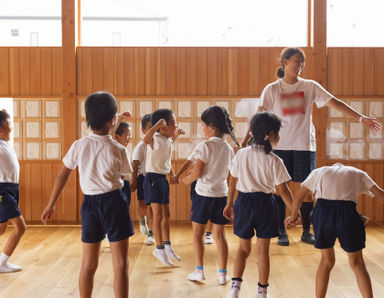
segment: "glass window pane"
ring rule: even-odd
[[[384,12],[384,2],[381,0],[328,0],[327,7],[327,45],[331,47],[380,47],[384,46],[384,36],[380,29],[384,28],[384,20],[383,16]]]
[[[307,46],[307,0],[294,0],[290,1],[282,0],[265,1],[243,0],[196,0],[192,1],[180,0],[143,0],[139,1],[123,0],[82,0],[81,44],[85,46],[104,46],[113,45],[120,42],[121,46],[258,46]],[[289,17],[289,26],[286,25]]]
[[[61,46],[61,0],[0,0],[0,46]]]

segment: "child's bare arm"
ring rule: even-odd
[[[177,129],[174,136],[172,138],[172,142],[174,142],[179,135],[181,135],[185,134],[185,131],[181,129]]]
[[[51,193],[49,201],[41,216],[41,220],[43,224],[47,224],[48,221],[51,217],[55,209],[56,203],[59,197],[59,196],[67,182],[72,171],[73,170],[66,168],[68,167],[63,166],[57,177]]]
[[[201,172],[202,173],[205,166],[205,164],[199,159],[198,158],[194,167],[188,176],[187,176],[182,180],[184,184],[188,185],[189,184],[190,184],[201,176]]]
[[[176,174],[172,177],[171,178],[171,183],[174,184],[178,183],[179,181],[179,177],[189,168],[193,161],[186,159],[182,166]]]
[[[145,135],[143,139],[143,143],[146,144],[150,144],[152,147],[153,143],[153,136],[158,129],[167,125],[165,120],[164,119],[160,119],[156,124],[151,127]]]
[[[311,196],[312,194],[312,192],[308,189],[306,187],[302,186],[298,193],[296,194],[292,203],[292,205],[290,219],[291,222],[295,222],[299,216],[299,211],[303,201],[307,196]]]
[[[384,203],[384,190],[378,186],[376,185],[374,185],[370,190],[375,196],[377,198],[383,203]]]
[[[130,188],[131,186],[131,192],[132,192],[136,191],[137,185],[137,183],[138,169],[140,165],[140,161],[138,160],[133,160],[132,163],[132,167],[133,169],[131,183]]]
[[[227,199],[227,203],[223,211],[223,216],[230,220],[233,216],[233,202],[236,189],[237,181],[238,183],[238,178],[237,178],[230,176],[229,185],[229,187]]]
[[[292,206],[293,196],[290,189],[288,185],[288,182],[285,182],[281,184],[276,186],[277,191],[283,200],[286,206],[291,210],[292,210]]]

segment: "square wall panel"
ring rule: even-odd
[[[180,122],[179,120],[178,124],[178,128],[183,129],[185,133],[184,135],[181,135],[177,138],[190,138],[192,137],[191,128],[191,123],[189,122]]]
[[[31,118],[39,118],[41,117],[40,106],[40,101],[26,101],[25,106],[25,113],[26,117]]]
[[[18,100],[14,99],[13,102],[13,112],[14,118],[18,118],[20,117],[20,113],[19,109],[20,105]]]
[[[332,159],[343,159],[345,158],[344,149],[344,145],[340,143],[331,143],[329,146],[329,157]]]
[[[329,117],[334,118],[340,118],[344,117],[342,113],[335,109],[331,108],[332,109],[328,109],[329,113]]]
[[[21,127],[21,122],[17,121],[14,121],[13,126],[13,132],[14,138],[20,138],[22,136]]]
[[[172,106],[172,102],[170,101],[159,101],[158,104],[158,108],[161,109],[169,109],[173,110]]]
[[[25,121],[25,137],[28,138],[39,138],[41,137],[41,133],[40,122],[27,121],[26,123]]]
[[[140,107],[140,117],[142,117],[146,114],[149,114],[154,112],[153,106],[153,102],[149,101],[141,101],[139,105]]]
[[[377,160],[382,159],[383,159],[383,145],[380,143],[369,143],[369,154],[368,152],[369,159]]]
[[[345,138],[344,127],[344,123],[340,122],[331,122],[330,127],[327,131],[329,137],[333,139],[344,140]]]
[[[45,101],[45,116],[51,118],[55,117],[56,118],[60,117],[60,102],[58,101]]]
[[[370,130],[369,128],[369,138],[372,139],[382,139],[383,141],[383,125],[384,123],[381,123],[381,127],[378,131]]]
[[[196,114],[199,119],[200,119],[201,115],[202,114],[204,110],[206,110],[210,105],[209,101],[198,101],[196,107]]]
[[[190,143],[177,143],[176,150],[177,151],[176,154],[177,158],[182,159],[184,159],[188,157],[191,153],[193,149]]]
[[[196,134],[197,138],[205,138],[201,121],[199,121],[196,125]]]
[[[44,145],[46,145],[45,151],[46,159],[60,159],[61,157],[61,149],[60,151],[61,144],[57,142],[48,142]]]
[[[20,142],[14,142],[13,145],[13,147],[15,151],[17,157],[20,161],[22,158],[22,143]]]
[[[359,122],[351,122],[350,125],[350,138],[358,138],[362,139],[364,137],[363,128],[363,124]]]
[[[178,117],[180,117],[187,118],[192,116],[192,102],[190,101],[179,101],[178,104]]]
[[[85,100],[81,100],[79,103],[80,115],[81,118],[86,118],[85,107]]]
[[[382,118],[383,116],[383,103],[381,102],[373,101],[369,103],[369,116],[371,117]]]
[[[249,123],[247,122],[236,122],[235,125],[235,136],[238,138],[244,138],[247,132],[249,127]]]
[[[59,122],[47,121],[45,124],[45,138],[59,138],[60,136],[60,124]]]
[[[231,112],[229,106],[229,102],[227,101],[216,101],[216,103],[214,103],[218,106],[224,107],[230,114]]]
[[[350,146],[350,150],[349,159],[358,160],[363,160],[365,157],[364,150],[365,148],[365,144],[363,143],[351,143]]]
[[[134,115],[135,113],[134,109],[133,108],[133,101],[120,101],[120,110],[119,112],[121,113],[126,111],[130,111],[128,112],[132,113],[132,117],[138,117],[138,115]]]
[[[361,101],[351,101],[350,104],[350,106],[359,112],[359,113],[364,114],[365,114],[364,111],[364,103]]]
[[[40,143],[32,142],[27,142],[25,146],[25,158],[28,159],[41,159],[41,145]]]

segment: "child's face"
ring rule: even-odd
[[[303,61],[298,53],[297,53],[293,55],[288,59],[285,59],[285,72],[290,75],[292,76],[296,76],[300,75],[300,74],[303,69],[305,65],[304,61]]]
[[[127,146],[130,140],[131,136],[131,128],[129,128],[125,130],[121,136],[116,134],[115,135],[116,140],[122,145],[125,147]]]
[[[143,135],[144,134],[146,134],[152,126],[151,122],[149,121],[147,121],[145,128],[142,128]]]
[[[12,129],[9,119],[6,119],[3,123],[3,127],[0,126],[0,138],[6,141],[8,141],[10,140],[10,136]]]
[[[176,118],[174,114],[172,114],[169,121],[168,122],[166,127],[160,129],[160,133],[166,137],[170,138],[171,137],[175,136],[175,134],[177,130],[177,125]]]

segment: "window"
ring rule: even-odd
[[[384,46],[384,36],[381,31],[384,27],[384,20],[383,16],[384,12],[384,2],[381,0],[367,0],[363,1],[359,0],[328,0],[327,7],[327,45],[331,47],[380,47]]]
[[[27,0],[0,0],[0,46],[61,46],[61,0],[37,0],[33,1]]]
[[[197,0],[193,1],[179,0],[143,0],[139,1],[123,0],[82,0],[81,37],[83,46],[112,46],[120,42],[121,46],[291,46],[307,46],[307,0],[295,0],[289,1],[281,0],[265,1],[243,0]]]

